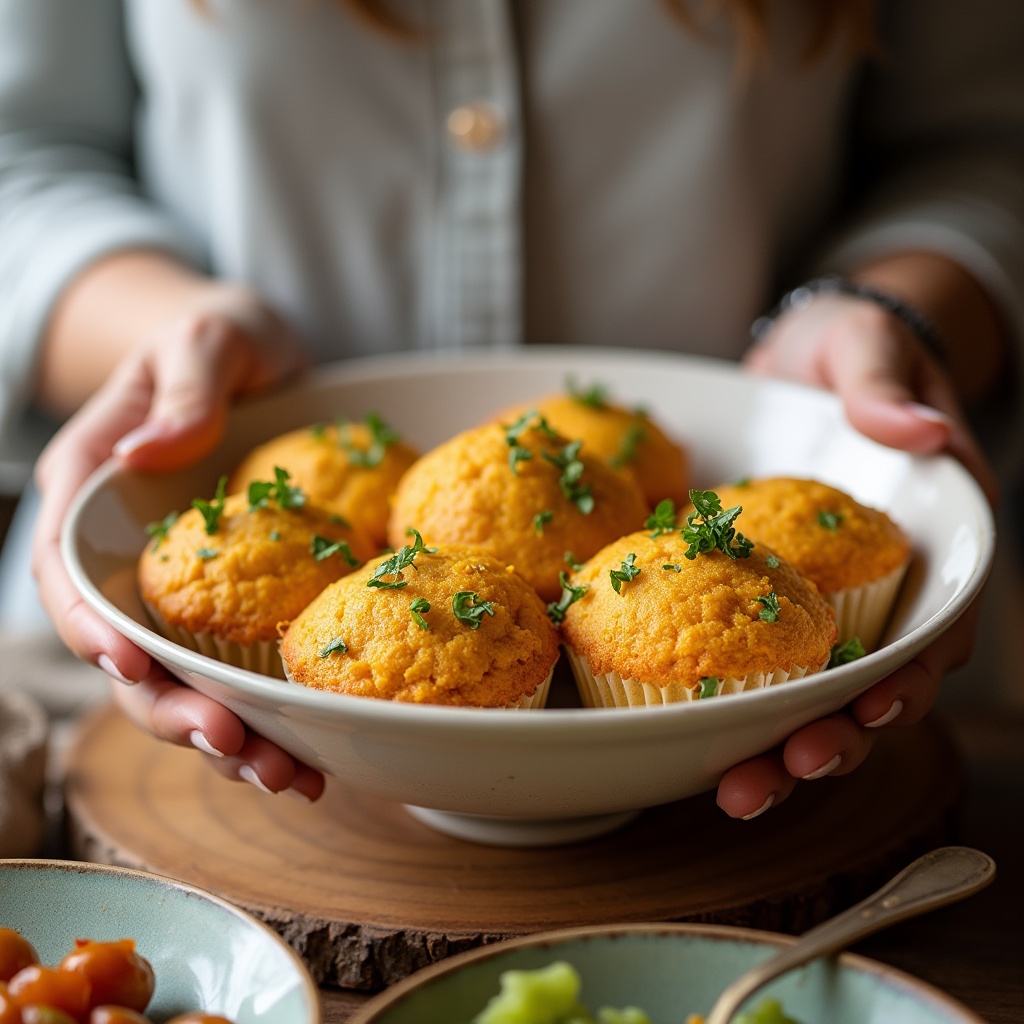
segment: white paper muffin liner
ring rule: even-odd
[[[498,710],[528,710],[544,708],[547,700],[554,672],[554,664],[547,675],[537,686],[532,694],[525,695],[515,702],[501,706]],[[296,683],[286,665],[281,658],[281,668],[284,678],[295,685],[303,685],[300,683]]]
[[[617,673],[594,674],[586,658],[579,654],[570,646],[565,647],[583,705],[590,707],[636,708],[690,701],[700,699],[698,689],[681,683],[671,683],[664,686],[624,677]],[[775,685],[812,673],[808,667],[794,667],[788,671],[776,670],[770,673],[753,673],[741,679],[733,678],[720,679],[716,697]]]
[[[884,577],[858,587],[821,595],[835,610],[837,630],[837,644],[858,636],[866,651],[870,652],[877,646],[887,623],[909,564],[909,560],[895,571]]]
[[[244,645],[217,637],[209,633],[195,633],[170,624],[149,602],[143,602],[156,629],[167,639],[198,653],[224,663],[280,679],[285,677],[276,639]]]

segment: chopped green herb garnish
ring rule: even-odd
[[[608,571],[610,578],[612,587],[616,593],[621,593],[622,583],[633,580],[641,572],[641,568],[635,565],[636,556],[635,553],[629,553],[621,564],[621,569]]]
[[[336,637],[323,649],[319,653],[320,658],[325,658],[335,652],[342,653],[346,653],[348,649],[347,645],[341,637]]]
[[[534,515],[532,519],[532,524],[535,531],[538,535],[543,534],[545,525],[553,519],[554,513],[550,510],[545,509]]]
[[[574,377],[570,375],[565,378],[565,387],[567,392],[573,400],[582,405],[598,410],[606,408],[608,403],[608,389],[605,385],[598,383],[593,383],[587,389],[582,389],[578,386]]]
[[[645,521],[645,528],[652,530],[649,536],[654,539],[663,534],[678,529],[675,506],[672,499],[667,498],[658,502],[653,513]]]
[[[270,540],[274,542],[280,542],[280,531],[276,530],[271,531],[269,535]]]
[[[314,534],[311,539],[310,551],[317,561],[323,561],[336,554],[340,554],[349,567],[358,565],[358,561],[352,554],[348,543],[344,540],[333,541],[318,534]]]
[[[583,462],[577,457],[583,440],[577,440],[568,444],[556,455],[546,451],[542,452],[544,458],[562,471],[559,482],[563,495],[575,505],[585,515],[593,511],[594,501],[589,485],[580,482],[585,468]]]
[[[662,565],[662,569],[668,571],[673,571],[678,573],[682,571],[682,567],[680,564],[668,563]]]
[[[583,568],[583,563],[577,561],[572,552],[567,550],[563,555],[563,560],[570,570],[574,571],[578,571]]]
[[[162,520],[149,523],[145,527],[146,536],[154,539],[151,551],[155,552],[166,538],[170,529],[173,525],[178,517],[178,512],[172,511],[165,516]]]
[[[834,645],[826,668],[833,668],[853,661],[865,656],[867,653],[859,637],[853,637],[843,643]]]
[[[689,496],[695,510],[686,517],[687,526],[680,532],[689,545],[684,557],[692,560],[698,555],[718,549],[731,558],[747,558],[754,544],[734,529],[733,524],[743,509],[740,505],[723,511],[720,499],[714,491],[689,490]]]
[[[267,507],[272,498],[282,510],[294,510],[304,506],[306,499],[301,487],[289,485],[290,473],[281,467],[274,466],[275,481],[264,481],[254,481],[249,484],[248,495],[249,512],[254,512]]]
[[[504,427],[505,431],[505,440],[510,449],[509,456],[509,465],[514,474],[518,474],[518,464],[523,461],[530,461],[533,457],[533,453],[527,448],[519,443],[521,436],[528,428],[532,427],[549,437],[557,436],[543,416],[539,415],[535,409],[530,409],[524,413],[512,424]]]
[[[737,488],[745,488],[749,487],[751,481],[749,477],[742,477],[733,481],[733,486]]]
[[[390,558],[378,565],[371,578],[367,583],[368,587],[380,589],[403,589],[409,582],[401,578],[403,570],[410,567],[415,568],[414,559],[420,552],[433,553],[437,551],[437,547],[426,547],[420,534],[414,528],[408,528],[405,534],[414,536],[415,540],[412,546],[404,545]],[[391,577],[390,581],[384,577]]]
[[[219,553],[217,549],[207,548],[201,548],[196,551],[197,557],[202,560],[209,560],[217,556]]]
[[[627,430],[623,436],[618,451],[608,460],[614,468],[621,468],[633,461],[636,457],[638,446],[646,435],[644,427],[634,423]]]
[[[825,510],[819,510],[818,515],[818,524],[831,532],[836,532],[845,517],[841,514]]]
[[[400,434],[385,423],[376,412],[370,412],[363,421],[370,434],[370,443],[366,449],[357,447],[351,440],[351,432],[348,424],[339,422],[338,429],[339,446],[346,452],[350,464],[365,468],[371,468],[380,464],[389,446],[400,440]]]
[[[778,557],[774,555],[768,555],[765,560],[768,567],[772,569],[778,568],[780,561]]]
[[[321,439],[325,436],[327,427],[325,423],[321,422],[317,422],[310,426],[310,433],[317,439]]]
[[[586,584],[574,587],[565,571],[560,571],[559,578],[562,588],[561,596],[557,602],[552,602],[547,605],[547,613],[553,623],[558,624],[564,621],[566,611],[574,603],[582,598],[589,588]]]
[[[349,529],[351,528],[351,523],[344,517],[335,513],[329,514],[329,521],[336,525]]]
[[[698,681],[699,699],[709,698],[717,695],[720,682],[717,677],[703,677]]]
[[[495,614],[493,604],[487,601],[481,601],[478,594],[472,591],[460,591],[454,595],[452,603],[453,612],[458,620],[472,629],[478,629],[483,615],[493,616]]]
[[[221,476],[218,481],[214,497],[210,503],[198,498],[192,500],[192,506],[199,510],[204,520],[206,533],[211,536],[216,533],[219,527],[219,520],[224,510],[227,476]]]
[[[773,591],[767,595],[754,599],[763,606],[759,613],[759,618],[764,621],[769,622],[774,622],[778,620],[780,613],[780,609],[777,594]]]
[[[424,614],[429,612],[431,608],[430,604],[424,597],[418,597],[411,602],[409,608],[412,617],[417,626],[423,630],[429,630],[430,626],[424,617]]]

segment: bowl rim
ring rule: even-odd
[[[187,896],[216,906],[245,925],[263,933],[291,962],[311,1009],[311,1015],[305,1024],[323,1024],[319,991],[306,965],[292,947],[268,925],[230,901],[208,890],[177,878],[155,872],[112,864],[56,858],[0,858],[0,873],[6,870],[33,872],[49,871],[61,874],[104,875],[115,878],[135,879],[150,884],[167,886]]]
[[[736,700],[759,701],[765,710],[811,688],[844,694],[848,701],[882,677],[870,670],[879,659],[891,663],[893,672],[949,628],[977,598],[993,564],[995,544],[995,517],[977,482],[958,461],[945,453],[927,458],[946,463],[972,493],[978,518],[979,555],[954,602],[948,602],[907,634],[848,664],[787,682],[784,687],[768,687],[732,695],[728,701],[687,702],[632,709],[631,721],[653,736],[672,733],[679,714],[694,716],[707,731],[718,728],[722,717],[730,718]],[[641,361],[663,366],[666,360],[732,381],[745,376],[739,364],[726,359],[653,350],[608,347],[547,345],[529,349],[395,353],[354,358],[318,366],[291,385],[240,402],[234,411],[252,416],[264,405],[310,390],[329,390],[340,381],[369,380],[410,368],[420,373],[441,374],[457,369],[494,371],[502,366],[558,365],[570,355],[581,363],[596,360],[633,364]],[[517,729],[551,742],[593,742],[613,733],[621,716],[609,712],[622,709],[545,708],[543,714],[511,713],[506,709],[404,703],[297,687],[288,689],[288,705],[310,712],[341,713],[347,721],[389,725],[403,724],[462,732],[468,724],[483,738]],[[256,700],[280,706],[282,681],[246,669],[221,663],[170,641],[114,606],[92,581],[78,556],[76,528],[88,504],[113,478],[132,475],[111,458],[91,474],[77,492],[61,526],[60,545],[62,559],[73,584],[90,608],[121,634],[160,659]],[[749,376],[750,381],[797,393],[842,417],[841,405],[836,395],[797,381]],[[864,684],[855,690],[854,676]]]
[[[382,1012],[395,1006],[422,986],[471,964],[501,956],[510,950],[554,945],[568,941],[636,935],[680,935],[715,941],[737,941],[777,947],[793,945],[798,937],[770,931],[720,924],[672,922],[629,922],[558,929],[518,936],[459,953],[417,971],[374,996],[356,1011],[348,1024],[375,1024]],[[957,1024],[985,1024],[984,1020],[961,1002],[930,983],[901,970],[857,953],[840,952],[836,958],[840,964],[910,992],[916,997],[938,1005],[941,1009],[958,1014]]]

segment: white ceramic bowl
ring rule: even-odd
[[[91,607],[185,682],[229,707],[251,727],[306,762],[359,788],[408,805],[434,826],[472,839],[510,844],[566,841],[606,830],[641,809],[713,788],[726,768],[778,744],[801,725],[831,712],[912,657],[952,624],[978,593],[991,563],[995,533],[989,508],[973,479],[950,457],[919,458],[873,443],[850,428],[833,396],[802,386],[752,377],[725,362],[637,351],[547,347],[520,351],[399,357],[351,362],[321,370],[297,388],[241,406],[231,418],[224,441],[212,455],[190,469],[162,476],[142,476],[106,464],[83,487],[64,526],[63,553],[72,578]],[[911,536],[915,555],[883,647],[859,661],[778,687],[688,704],[629,711],[568,708],[528,712],[408,705],[314,691],[218,663],[166,640],[152,630],[135,589],[135,563],[146,541],[144,526],[214,490],[216,480],[257,442],[313,422],[376,411],[423,450],[519,401],[562,389],[569,374],[582,383],[604,382],[618,402],[643,405],[691,450],[695,487],[743,477],[786,474],[819,478],[890,514]]]
[[[320,1024],[319,994],[306,968],[292,949],[270,928],[226,901],[192,885],[152,873],[91,863],[50,860],[1,860],[0,865],[0,926],[16,929],[33,944],[43,965],[54,966],[73,948],[76,937],[108,942],[131,937],[138,952],[152,964],[157,985],[146,1014],[158,1022],[191,1010],[226,1016],[237,1024]]]
[[[683,1022],[688,1013],[708,1013],[717,995],[738,975],[794,941],[791,937],[725,926],[636,924],[563,930],[514,939],[479,948],[421,970],[368,1002],[353,1018],[352,1024],[468,1024],[499,989],[499,975],[506,970],[535,970],[561,959],[573,964],[581,978],[581,1001],[592,1013],[600,1006],[639,1006],[656,1022]],[[766,998],[779,999],[786,1013],[804,1024],[982,1024],[981,1018],[942,992],[906,974],[861,956],[845,953],[836,958],[818,959],[781,977],[750,999],[750,1008]]]

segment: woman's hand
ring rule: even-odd
[[[42,499],[33,546],[33,569],[44,605],[63,641],[77,656],[103,669],[114,681],[115,700],[136,723],[157,737],[204,751],[223,775],[244,779],[269,791],[289,790],[307,799],[316,799],[323,790],[323,777],[253,732],[225,707],[176,681],[157,663],[87,607],[67,575],[58,549],[61,526],[74,495],[91,472],[112,455],[133,470],[160,472],[191,464],[212,449],[221,435],[229,406],[234,398],[269,387],[304,367],[308,359],[286,326],[257,295],[240,286],[194,278],[175,284],[176,309],[129,351],[105,382],[54,437],[37,463],[36,478]]]
[[[991,503],[996,501],[997,487],[993,473],[968,427],[952,381],[901,321],[877,305],[862,299],[837,295],[819,295],[803,308],[790,310],[778,319],[768,335],[751,350],[744,363],[752,372],[789,378],[833,390],[841,400],[851,424],[880,443],[924,455],[946,451],[958,458],[977,480]],[[869,753],[874,729],[890,725],[910,725],[920,721],[933,705],[944,673],[965,664],[971,654],[977,610],[976,601],[947,632],[905,665],[855,699],[844,711],[801,727],[780,748],[731,768],[722,778],[718,792],[718,803],[731,817],[752,818],[787,797],[799,780],[846,774],[858,767]]]

